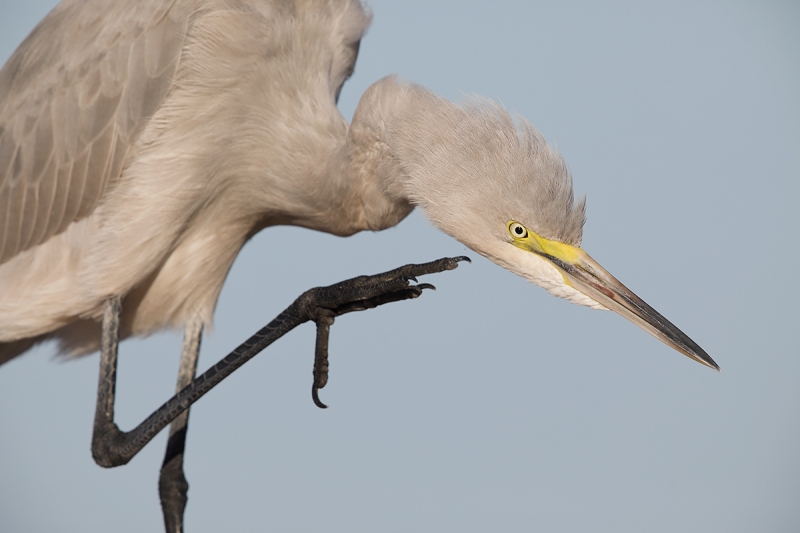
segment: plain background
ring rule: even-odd
[[[186,531],[473,532],[495,531],[616,532],[800,532],[800,342],[798,338],[798,178],[800,174],[800,5],[791,1],[555,2],[373,1],[374,22],[362,45],[355,75],[345,86],[339,106],[349,119],[364,88],[386,74],[397,73],[457,102],[473,93],[494,99],[531,120],[564,155],[574,175],[576,192],[589,198],[583,246],[599,262],[702,345],[724,369],[720,374],[679,355],[615,314],[573,306],[500,269],[431,227],[419,212],[392,230],[343,239],[294,228],[267,229],[246,245],[222,291],[215,331],[203,341],[203,370],[278,313],[306,288],[409,263],[468,253],[475,263],[427,279],[439,288],[420,299],[338,319],[331,333],[331,381],[321,394],[331,409],[320,411],[310,402],[313,327],[304,325],[245,366],[192,408],[186,469],[190,484]],[[151,532],[163,529],[156,487],[166,436],[163,432],[128,465],[108,471],[94,465],[89,450],[97,374],[97,354],[70,363],[53,358],[53,346],[45,346],[0,367],[0,532]],[[118,423],[129,429],[172,394],[181,340],[178,332],[122,344],[118,391]],[[0,58],[3,62],[55,2],[1,0]]]

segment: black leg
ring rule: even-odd
[[[460,261],[469,261],[468,257],[446,258],[423,264],[410,264],[378,275],[358,277],[326,287],[318,287],[305,292],[271,322],[180,391],[130,432],[122,432],[114,422],[114,404],[120,305],[119,297],[108,299],[104,309],[102,348],[97,404],[92,443],[92,453],[96,463],[107,468],[126,464],[159,432],[217,384],[272,343],[302,323],[312,320],[325,330],[318,336],[314,391],[322,387],[327,380],[327,332],[335,317],[351,312],[370,309],[384,304],[418,297],[425,288],[435,288],[429,284],[410,284],[417,276],[455,269]]]
[[[120,433],[118,426],[114,422],[114,409],[120,317],[121,311],[121,301],[119,297],[113,297],[105,301],[104,308],[101,344],[101,356],[97,399],[92,441],[92,454],[97,464],[108,467],[113,466],[104,452],[103,445]]]
[[[189,486],[184,473],[183,464],[186,436],[188,429],[189,408],[175,418],[171,423],[167,447],[159,478],[159,494],[167,533],[180,533],[184,532],[183,523],[183,516],[187,501],[187,494]],[[203,325],[199,319],[189,323],[185,329],[183,346],[176,388],[176,393],[180,391],[191,383],[195,376],[199,355]]]

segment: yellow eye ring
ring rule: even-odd
[[[529,233],[526,227],[521,224],[513,221],[508,223],[508,230],[511,236],[515,239],[523,239],[527,237]]]

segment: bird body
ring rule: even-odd
[[[358,43],[370,20],[358,2],[283,2],[177,1],[118,2],[70,0],[58,6],[17,50],[0,75],[0,163],[5,236],[0,273],[0,339],[9,354],[24,348],[27,340],[51,336],[60,339],[63,352],[84,353],[96,350],[100,332],[94,320],[108,295],[125,295],[123,335],[151,333],[165,327],[179,327],[195,314],[208,323],[226,275],[245,240],[267,225],[294,224],[345,236],[366,228],[357,185],[338,170],[348,125],[334,105],[339,89],[354,66]]]

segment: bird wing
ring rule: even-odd
[[[190,18],[186,13],[176,13],[175,0],[140,0],[132,3],[97,0],[66,0],[44,18],[14,53],[0,72],[0,264],[63,231],[73,222],[89,215],[120,176],[128,153],[172,86]]]

